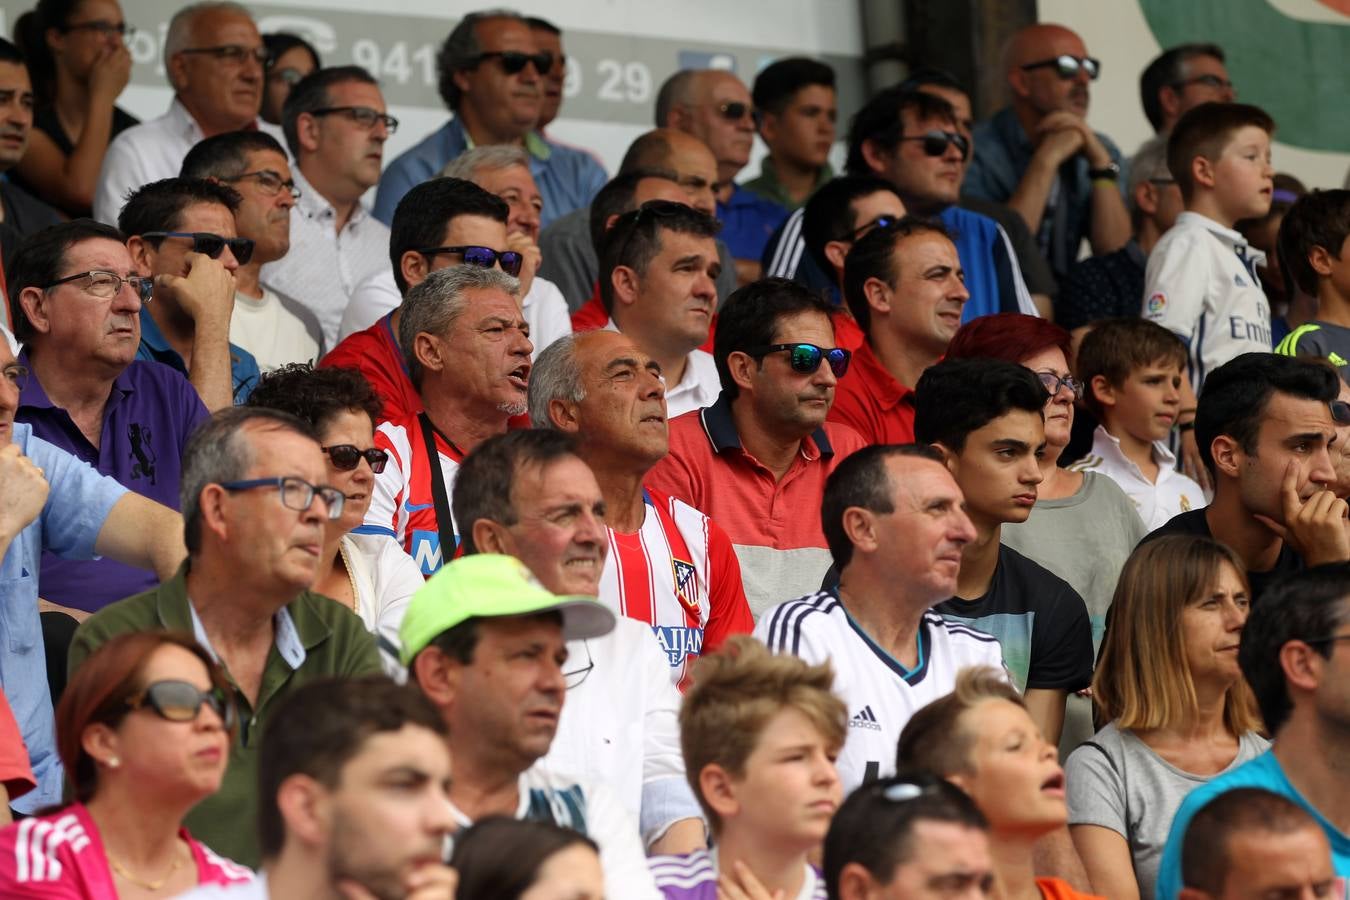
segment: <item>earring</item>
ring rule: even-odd
[[[120,759],[116,757],[112,757],[108,759],[107,764],[108,768],[112,769],[116,769],[120,767]]]

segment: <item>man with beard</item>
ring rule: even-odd
[[[455,828],[450,798],[451,767],[446,725],[434,707],[418,692],[379,676],[346,681],[317,681],[296,691],[281,706],[260,747],[260,813],[257,825],[263,847],[264,864],[256,881],[230,887],[203,887],[184,895],[187,900],[261,900],[321,896],[359,897],[380,900],[452,900],[458,878],[442,861],[443,841]]]
[[[528,326],[519,307],[519,281],[497,269],[457,266],[435,271],[409,291],[399,311],[398,338],[412,386],[418,391],[423,409],[382,423],[376,434],[375,445],[391,453],[386,467],[376,478],[373,496],[361,533],[386,534],[398,540],[428,576],[454,555],[460,542],[449,504],[458,468],[465,455],[492,436],[506,432],[509,418],[526,412],[526,388],[532,350]]]

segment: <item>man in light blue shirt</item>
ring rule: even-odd
[[[186,554],[180,514],[131,491],[72,455],[32,435],[30,426],[13,422],[27,370],[18,364],[7,343],[0,342],[0,505],[0,684],[18,722],[38,786],[13,804],[14,809],[30,814],[61,799],[62,769],[56,754],[53,709],[48,685],[39,611],[41,553],[46,549],[64,558],[83,559],[106,556],[131,565],[155,570],[162,578],[171,575]]]
[[[1350,772],[1344,765],[1350,754],[1350,610],[1350,563],[1309,568],[1265,589],[1243,628],[1239,664],[1256,697],[1265,722],[1274,737],[1271,750],[1189,793],[1175,816],[1163,854],[1154,896],[1161,898],[1175,898],[1181,888],[1182,848],[1186,830],[1195,814],[1212,799],[1235,788],[1256,787],[1287,797],[1307,810],[1327,835],[1336,873],[1343,878],[1350,876]]]

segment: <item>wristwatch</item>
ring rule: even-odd
[[[1094,181],[1099,180],[1108,180],[1113,182],[1118,181],[1121,172],[1121,168],[1116,162],[1110,162],[1104,168],[1088,169],[1089,178]]]

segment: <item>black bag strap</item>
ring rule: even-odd
[[[452,518],[444,479],[435,440],[436,430],[424,410],[418,417],[428,457],[431,483],[443,566],[452,559],[457,548],[453,531],[451,527]]]

